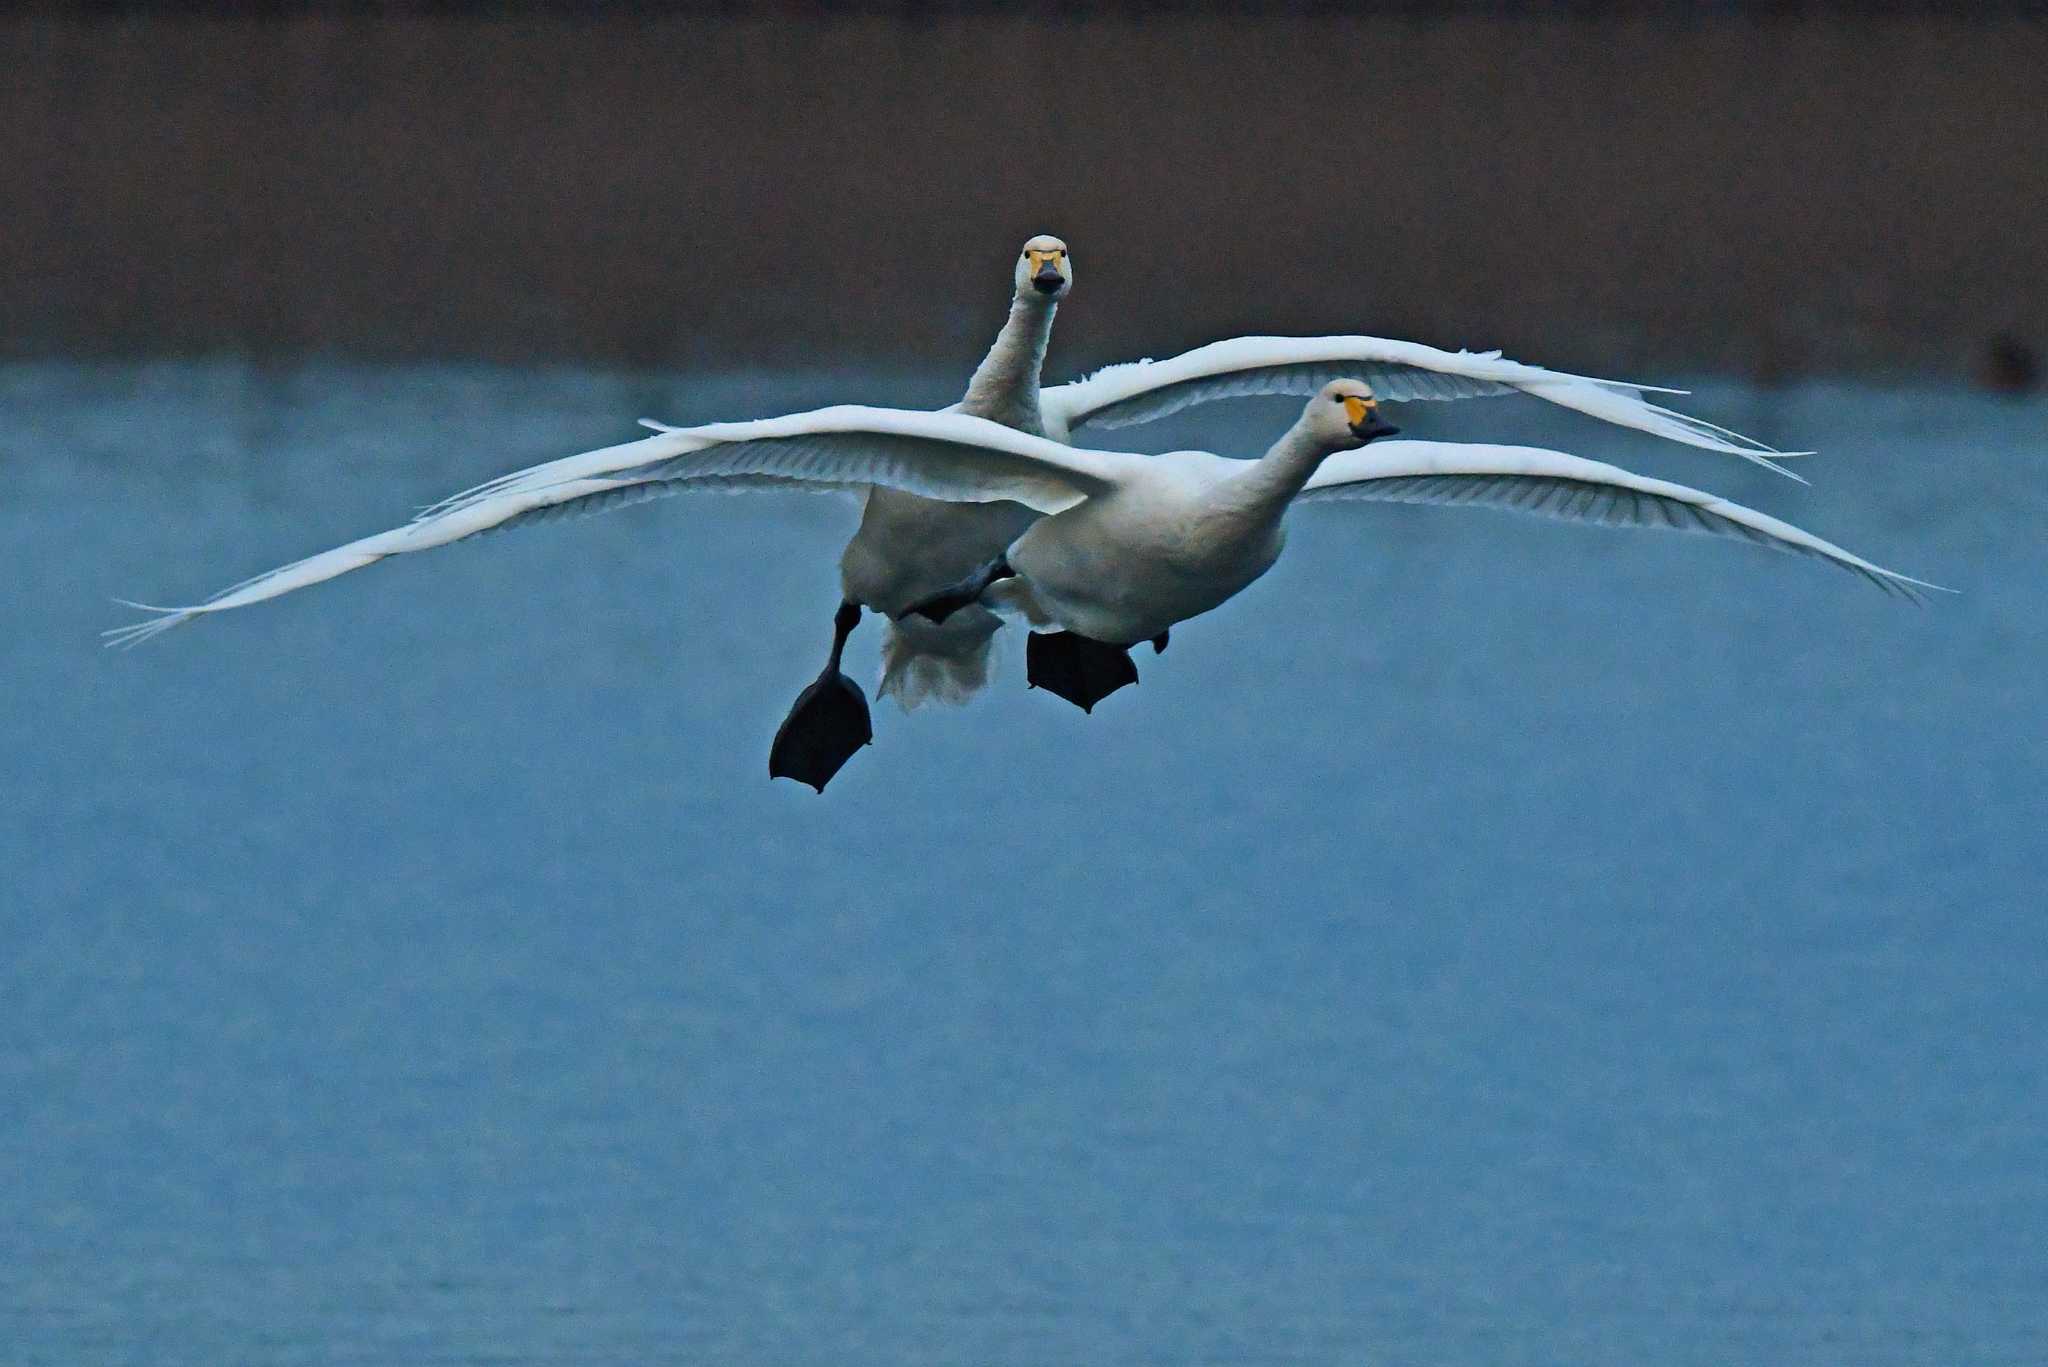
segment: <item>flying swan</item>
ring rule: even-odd
[[[411,522],[264,573],[189,607],[128,604],[155,617],[105,633],[111,645],[134,645],[200,617],[265,601],[394,556],[435,548],[482,532],[572,512],[589,512],[694,489],[817,488],[863,494],[876,487],[959,505],[1017,504],[1037,519],[976,571],[897,608],[906,619],[943,623],[965,611],[1014,612],[1055,631],[1035,634],[1027,659],[1031,680],[1086,708],[1136,675],[1127,648],[1148,640],[1163,650],[1168,627],[1221,604],[1264,573],[1281,551],[1284,512],[1296,500],[1339,499],[1489,505],[1594,524],[1664,528],[1737,538],[1832,562],[1909,598],[1932,586],[1874,564],[1787,523],[1694,489],[1555,451],[1529,447],[1380,440],[1395,431],[1380,419],[1372,389],[1358,380],[1328,383],[1275,445],[1255,462],[1191,450],[1152,456],[1077,448],[967,414],[840,406],[768,419],[682,428],[534,467],[447,500]],[[810,723],[771,759],[771,775],[793,777],[820,789],[869,738],[866,700],[840,669],[841,652],[860,610],[839,612],[829,662],[798,705]]]
[[[1646,401],[1654,387],[1577,376],[1503,359],[1499,353],[1450,352],[1415,343],[1365,336],[1245,337],[1214,343],[1170,359],[1115,365],[1077,382],[1042,389],[1042,370],[1054,315],[1073,285],[1073,258],[1064,240],[1042,234],[1025,242],[1013,265],[1013,296],[1007,321],[952,412],[988,419],[1024,433],[1069,443],[1078,430],[1119,428],[1151,421],[1193,405],[1256,395],[1308,395],[1336,376],[1361,376],[1389,400],[1439,400],[1522,393],[1647,434],[1757,462],[1797,479],[1772,459],[1794,455]],[[840,557],[842,600],[834,617],[833,661],[866,607],[886,615],[880,689],[908,710],[926,698],[962,701],[986,683],[990,646],[1002,619],[980,605],[969,605],[942,623],[904,615],[907,607],[991,561],[1039,516],[1032,508],[1009,498],[961,505],[878,484],[865,495],[860,525]],[[825,694],[808,688],[792,707],[771,748],[771,759],[809,744],[812,730],[836,731],[832,698],[852,697],[865,716],[865,695],[843,677]],[[545,486],[557,477],[559,466],[545,465],[492,483],[461,498],[493,496]]]

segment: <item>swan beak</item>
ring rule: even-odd
[[[1030,283],[1042,293],[1049,294],[1057,292],[1064,283],[1064,277],[1059,268],[1060,253],[1056,251],[1032,251],[1027,253],[1033,272]]]
[[[1401,429],[1384,421],[1378,416],[1377,405],[1374,401],[1355,397],[1348,397],[1343,400],[1352,433],[1365,442],[1398,434]]]

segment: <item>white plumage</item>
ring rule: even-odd
[[[1617,425],[1680,443],[1757,462],[1797,479],[1773,460],[1790,454],[1650,402],[1645,394],[1674,392],[1621,381],[1586,378],[1505,359],[1497,352],[1447,351],[1413,342],[1365,336],[1241,337],[1203,346],[1171,359],[1115,365],[1077,382],[1041,389],[1043,363],[1057,309],[1074,284],[1072,256],[1062,239],[1041,235],[1025,243],[1014,262],[1010,314],[953,412],[985,418],[1023,432],[1065,442],[1078,433],[1145,423],[1194,405],[1258,395],[1310,395],[1336,377],[1361,377],[1385,400],[1442,400],[1523,393]],[[842,598],[896,619],[909,606],[999,555],[1038,515],[1022,501],[996,500],[976,507],[882,485],[850,487],[864,499],[860,526],[840,557]],[[975,693],[987,679],[989,648],[1001,620],[973,606],[939,624],[890,621],[884,631],[880,690],[908,709],[927,698],[956,703]],[[580,457],[507,477],[463,497],[494,495],[570,478]]]
[[[1504,359],[1500,352],[1446,351],[1418,343],[1366,336],[1284,337],[1245,336],[1209,344],[1169,359],[1113,365],[1085,379],[1044,390],[1040,400],[1048,428],[1063,436],[1090,427],[1113,429],[1152,421],[1194,405],[1232,398],[1268,395],[1311,395],[1336,378],[1356,378],[1369,385],[1380,400],[1441,400],[1523,393],[1604,421],[1698,448],[1737,456],[1798,479],[1774,460],[1811,453],[1780,451],[1731,431],[1646,401],[1643,394],[1684,392],[1621,381],[1588,378]]]
[[[1015,502],[1039,515],[1086,513],[1067,525],[1086,526],[1112,508],[1143,545],[1097,547],[1112,580],[1140,574],[1143,558],[1193,530],[1172,514],[1265,465],[1195,451],[1148,456],[1073,447],[964,414],[838,406],[769,419],[681,428],[524,470],[451,497],[411,522],[255,576],[198,604],[170,608],[136,604],[154,618],[107,633],[113,644],[134,644],[200,617],[266,601],[397,555],[416,553],[535,517],[604,508],[692,488],[884,488],[957,503]],[[1613,466],[1538,448],[1392,440],[1323,461],[1299,486],[1300,497],[1482,503],[1611,525],[1640,525],[1734,536],[1830,561],[1897,592],[1930,586],[1883,568],[1783,521],[1682,485],[1637,476]],[[1031,559],[1027,543],[1056,544],[1040,523],[1018,539],[1020,554]],[[1061,621],[1081,634],[1096,635],[1104,622]]]

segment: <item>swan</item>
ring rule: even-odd
[[[1264,573],[1280,550],[1283,514],[1293,502],[1320,498],[1489,505],[1571,520],[1703,532],[1757,543],[1828,561],[1908,598],[1937,587],[1885,569],[1781,520],[1688,487],[1541,447],[1389,440],[1370,386],[1348,379],[1326,385],[1285,435],[1256,462],[1190,450],[1153,456],[1078,448],[971,415],[844,405],[773,418],[679,428],[538,466],[456,495],[404,524],[257,575],[192,606],[127,605],[151,617],[104,633],[109,645],[132,646],[205,616],[273,599],[391,557],[432,549],[493,529],[689,491],[811,488],[863,493],[875,486],[955,504],[1017,503],[1038,518],[980,569],[903,607],[905,617],[946,620],[970,608],[1020,614],[1060,632],[1035,633],[1026,666],[1042,685],[1085,707],[1109,679],[1106,656],[1147,640],[1163,650],[1168,627],[1216,606]],[[867,713],[838,700],[814,707],[815,726],[784,772],[821,790],[840,765],[826,763],[867,727]]]
[[[1028,434],[1068,443],[1083,427],[1116,428],[1151,421],[1188,406],[1248,395],[1310,393],[1337,373],[1364,375],[1392,399],[1447,399],[1522,392],[1599,419],[1682,443],[1751,460],[1797,479],[1774,459],[1794,455],[1644,400],[1655,387],[1578,376],[1504,359],[1498,352],[1451,352],[1410,342],[1364,336],[1309,338],[1244,337],[1205,346],[1171,359],[1117,364],[1078,382],[1042,388],[1042,372],[1053,320],[1074,279],[1072,253],[1063,239],[1042,233],[1025,242],[1013,264],[1010,313],[959,402],[942,411],[988,419]],[[842,766],[872,735],[865,694],[841,669],[843,650],[867,608],[885,615],[880,690],[908,710],[927,699],[961,702],[984,686],[1000,615],[972,603],[941,623],[906,613],[907,607],[986,564],[1040,515],[1007,498],[967,504],[935,499],[880,484],[864,491],[860,525],[840,556],[841,597],[825,667],[792,705],[770,748],[771,772],[799,777],[792,764]],[[505,493],[553,480],[557,467],[545,465],[488,484],[458,499]]]
[[[1163,653],[1174,625],[1220,607],[1276,564],[1285,542],[1284,514],[1295,502],[1339,498],[1458,503],[1487,502],[1597,521],[1688,524],[1820,554],[1903,593],[1935,587],[1872,565],[1759,513],[1595,462],[1537,448],[1427,442],[1394,443],[1369,454],[1363,449],[1400,431],[1380,418],[1374,390],[1359,379],[1326,382],[1286,433],[1257,461],[1244,461],[1201,452],[1179,452],[1115,471],[1110,489],[1038,521],[978,573],[912,607],[913,613],[939,622],[972,605],[1023,618],[1036,628],[1027,647],[1027,678],[1086,710],[1138,677],[1128,650],[1143,641]]]
[[[960,702],[985,684],[992,638],[1002,622],[991,612],[971,608],[941,625],[924,619],[897,621],[907,604],[983,564],[1039,515],[1015,501],[960,503],[935,500],[879,484],[865,494],[859,526],[840,556],[841,604],[835,616],[833,642],[825,673],[798,698],[771,748],[771,763],[778,766],[812,729],[832,733],[837,712],[866,709],[865,696],[839,669],[840,655],[865,606],[886,615],[880,689],[908,710],[928,698]],[[1014,264],[1011,309],[990,350],[971,376],[964,397],[948,410],[983,418],[1032,435],[1048,435],[1040,410],[1041,374],[1054,316],[1073,283],[1072,255],[1063,239],[1042,233],[1025,242]]]

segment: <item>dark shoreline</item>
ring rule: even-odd
[[[0,222],[0,355],[306,354],[626,364],[910,363],[974,352],[1000,318],[1012,243],[1042,228],[1071,238],[1081,275],[1061,336],[1074,368],[1249,331],[1369,331],[1520,353],[1560,366],[1703,367],[1766,379],[1811,371],[1969,373],[2003,336],[2048,351],[2048,242],[2034,221],[2048,194],[2047,26],[2021,19],[1822,15],[1650,21],[1619,17],[1151,18],[1026,23],[993,16],[774,20],[619,13],[578,20],[525,10],[496,20],[412,13],[234,18],[0,17],[0,175],[19,190]]]

